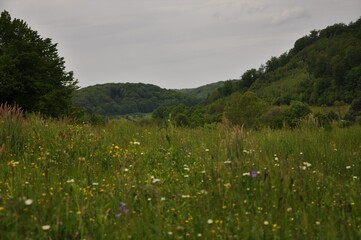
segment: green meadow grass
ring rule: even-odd
[[[248,131],[241,128],[222,125],[212,128],[176,128],[170,124],[166,127],[151,125],[144,126],[122,120],[110,122],[102,126],[77,125],[65,120],[44,120],[37,116],[30,116],[26,119],[8,116],[0,118],[0,231],[0,239],[231,239],[361,239],[361,126],[328,130],[312,127],[295,129]]]

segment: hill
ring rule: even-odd
[[[103,116],[111,117],[115,117],[123,115],[138,113],[149,113],[160,106],[167,106],[181,104],[188,106],[192,106],[202,101],[201,99],[187,95],[187,94],[173,90],[163,89],[155,85],[139,83],[109,83],[107,84],[101,84],[87,87],[77,90],[73,99],[74,104],[80,107],[88,114],[97,113]]]
[[[296,41],[293,48],[278,57],[272,57],[263,65],[257,69],[251,69],[245,72],[238,81],[226,82],[223,87],[219,88],[208,97],[208,102],[213,102],[218,99],[226,97],[235,92],[241,92],[250,91],[254,92],[263,99],[272,104],[288,104],[293,100],[297,100],[312,105],[333,105],[339,102],[351,103],[356,98],[360,96],[361,86],[361,18],[359,20],[348,25],[340,23],[328,27],[322,30],[312,30],[309,35],[304,36]]]
[[[206,99],[208,96],[210,94],[215,91],[219,88],[223,86],[224,82],[225,81],[220,81],[218,82],[217,82],[205,85],[195,88],[177,89],[175,89],[175,91],[183,93],[202,99]]]

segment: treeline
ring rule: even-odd
[[[109,84],[104,84],[87,87],[76,91],[73,101],[75,105],[80,106],[86,113],[90,114],[97,113],[102,116],[111,117],[118,117],[123,115],[139,113],[150,113],[158,107],[161,106],[169,106],[183,104],[186,106],[194,106],[202,100],[174,90],[163,89],[155,85],[139,83],[107,83]]]

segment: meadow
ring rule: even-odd
[[[342,128],[333,125],[331,130],[320,128],[310,120],[299,128],[278,130],[264,129],[253,131],[229,125],[225,123],[209,127],[197,128],[177,128],[170,122],[163,126],[148,124],[143,125],[123,120],[114,120],[103,125],[75,124],[68,120],[44,119],[37,115],[29,115],[24,119],[18,110],[1,113],[0,122],[0,239],[234,239],[361,239],[361,125]]]

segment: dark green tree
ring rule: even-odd
[[[242,125],[248,128],[255,128],[259,127],[261,115],[267,110],[267,103],[258,97],[255,93],[249,91],[242,94],[238,93],[234,93],[230,98],[224,110],[224,117],[229,120],[233,124],[238,125]]]
[[[43,38],[35,31],[30,28],[23,20],[13,19],[7,11],[2,11],[0,18],[0,103],[16,104],[23,108],[26,112],[39,112],[43,114],[55,117],[70,113],[72,106],[72,95],[77,86],[77,82],[73,77],[73,72],[65,72],[65,62],[63,58],[58,56],[57,44],[53,44],[50,38]]]

